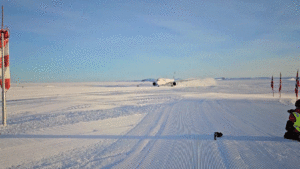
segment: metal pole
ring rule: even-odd
[[[3,126],[6,126],[6,105],[5,88],[5,76],[4,69],[5,65],[4,64],[4,40],[3,23],[3,5],[2,8],[2,26],[1,31],[2,29],[1,38],[2,54],[2,82],[2,120]]]

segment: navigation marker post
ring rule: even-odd
[[[271,86],[273,94],[273,98],[274,96],[274,88],[273,75],[271,81]]]
[[[6,104],[5,87],[5,81],[4,64],[4,32],[2,31],[3,29],[3,5],[2,7],[2,18],[1,35],[1,44],[2,52],[1,50],[2,65],[1,63],[2,69],[2,120],[3,126],[6,126]]]
[[[296,98],[296,102],[298,99],[298,87],[300,86],[299,83],[299,79],[298,75],[299,69],[297,70],[296,81],[295,88]]]
[[[280,71],[280,73],[280,78],[279,91],[279,98],[280,100],[281,96],[282,82],[281,78],[282,76]]]
[[[6,112],[6,89],[8,90],[10,87],[10,81],[9,62],[9,33],[7,28],[5,31],[3,24],[3,17],[4,19],[3,12],[3,5],[2,7],[2,18],[1,37],[1,60],[1,67],[0,71],[2,71],[0,74],[2,77],[0,80],[2,88],[2,122],[3,126],[6,126],[6,121],[7,117]]]

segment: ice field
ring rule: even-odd
[[[7,93],[7,127],[0,126],[0,168],[164,168],[294,168],[300,165],[300,142],[283,139],[285,125],[289,115],[286,110],[294,108],[295,99],[294,88],[295,80],[287,78],[283,79],[281,99],[279,98],[278,89],[279,78],[274,80],[275,90],[274,98],[270,85],[270,79],[252,78],[254,79],[234,79],[218,80],[212,79],[196,80],[180,83],[175,87],[153,87],[151,82],[108,82],[68,83],[12,84],[11,88]],[[214,141],[213,132],[222,132],[224,136]]]

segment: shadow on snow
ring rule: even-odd
[[[135,139],[140,140],[151,139],[156,140],[160,139],[165,140],[214,140],[214,139],[213,135],[171,135],[149,136],[145,136],[123,135],[26,135],[21,134],[17,135],[0,135],[0,139],[11,139],[15,138],[32,139]],[[284,142],[291,142],[291,140],[287,140],[282,137],[270,136],[226,136],[226,135],[220,138],[217,138],[217,140],[225,140],[246,141],[265,141]]]

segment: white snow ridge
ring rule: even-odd
[[[66,83],[38,84],[12,84],[11,88],[7,93],[7,127],[0,126],[0,168],[150,168],[273,168],[294,168],[300,165],[300,142],[284,139],[285,127],[289,115],[286,110],[295,108],[294,81],[283,79],[283,88],[281,96],[275,91],[274,98],[270,85],[270,79],[255,79],[223,80],[217,82],[213,79],[194,80],[183,82],[174,87],[156,87],[150,82],[122,82]],[[223,136],[214,141],[214,132],[222,132]]]

